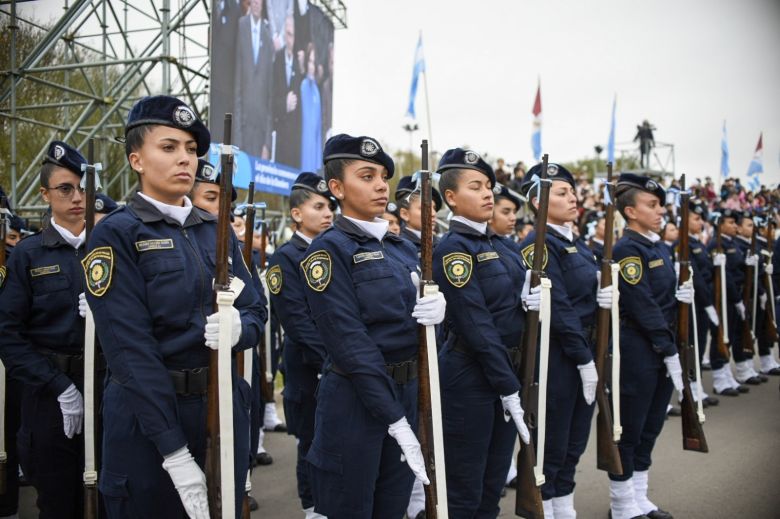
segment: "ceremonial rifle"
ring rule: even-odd
[[[699,420],[690,384],[690,378],[694,370],[694,349],[689,340],[689,326],[690,304],[678,302],[677,309],[677,345],[682,372],[683,389],[682,393],[681,410],[683,441],[683,449],[701,452],[708,452],[708,447],[701,424]],[[681,175],[680,208],[679,250],[678,252],[679,270],[678,286],[688,282],[690,273],[689,249],[689,203],[690,195],[686,190],[685,175]]]
[[[744,353],[754,353],[755,332],[753,328],[754,324],[754,314],[753,295],[754,285],[755,267],[745,264],[745,278],[743,284],[743,291],[742,298],[745,309],[745,318],[742,324],[741,333],[741,346]],[[757,245],[755,224],[754,224],[747,256],[755,256]]]
[[[765,332],[768,339],[772,342],[777,342],[779,339],[776,321],[775,312],[774,290],[771,277],[765,270],[762,277],[763,284],[768,298],[768,303],[766,307],[765,328]],[[765,232],[765,236],[767,244],[767,265],[773,263],[775,214],[770,213],[768,217]]]
[[[6,438],[5,431],[6,383],[6,371],[1,360],[0,360],[0,495],[4,495],[7,490],[7,453],[5,443]],[[0,195],[0,286],[1,288],[7,275],[6,266],[6,244],[5,242],[10,221],[10,210],[6,196]]]
[[[521,385],[521,401],[525,410],[524,419],[529,431],[533,433],[537,426],[539,386],[535,379],[537,348],[539,333],[540,311],[527,311],[522,347],[515,355],[514,364],[519,367],[518,377]],[[517,463],[518,468],[515,514],[528,519],[543,519],[544,515],[540,490],[540,485],[535,474],[536,454],[533,441],[526,445],[521,440]],[[534,288],[541,284],[544,256],[550,183],[547,179],[548,155],[544,154],[542,161],[539,183],[538,207],[535,225],[535,237],[530,287]]]
[[[210,514],[212,519],[232,519],[235,515],[235,498],[233,469],[232,390],[231,356],[230,343],[226,349],[223,338],[229,334],[229,322],[224,324],[223,317],[225,313],[230,320],[230,307],[235,296],[230,291],[230,284],[228,262],[230,235],[229,225],[234,159],[232,143],[232,114],[227,113],[224,120],[224,136],[221,153],[220,195],[216,242],[216,264],[214,284],[215,298],[215,310],[220,313],[220,332],[219,349],[210,351],[207,395],[206,452],[206,476]]]
[[[262,398],[265,404],[274,402],[272,381],[273,375],[270,362],[272,353],[271,310],[270,295],[265,274],[266,268],[267,226],[265,215],[265,208],[261,210],[260,231],[261,235],[259,257],[260,257],[259,274],[265,294],[265,298],[268,303],[268,315],[264,331],[264,344],[259,353],[260,387]],[[247,231],[254,234],[254,226]]]
[[[730,354],[728,346],[727,322],[725,284],[726,284],[725,273],[725,268],[722,266],[715,266],[713,274],[713,296],[715,309],[719,318],[719,322],[715,339],[715,346],[720,356],[727,362],[730,360]],[[720,225],[721,221],[718,216],[714,223],[716,245],[714,249],[714,255],[724,254],[723,253]]]
[[[84,421],[85,463],[83,475],[84,495],[84,519],[97,519],[99,510],[98,474],[96,452],[96,438],[100,438],[98,423],[99,403],[97,397],[96,382],[97,378],[96,365],[97,351],[95,337],[95,327],[94,316],[88,307],[85,317],[84,363],[84,404],[85,408]],[[88,139],[88,163],[82,166],[84,172],[83,181],[86,185],[85,194],[86,213],[85,234],[85,248],[88,247],[89,241],[95,222],[95,206],[96,176],[102,165],[94,163],[94,139]]]
[[[607,384],[610,379],[609,367],[611,362],[609,351],[610,329],[614,328],[611,323],[612,309],[599,308],[597,312],[597,338],[595,362],[598,378],[596,390],[596,399],[598,407],[597,424],[597,468],[616,475],[622,475],[623,471],[619,453],[616,443],[612,412],[610,405],[607,388]],[[605,199],[610,201],[606,206],[604,244],[604,250],[601,265],[601,275],[600,288],[612,287],[612,253],[614,238],[613,226],[614,222],[614,187],[612,183],[613,168],[611,163],[607,163],[607,182],[605,186]]]
[[[425,466],[431,484],[424,487],[426,517],[432,519],[441,518],[446,519],[448,514],[444,460],[442,420],[435,327],[418,325],[418,373],[419,387],[418,391],[419,421],[418,434]],[[433,229],[431,224],[432,208],[432,197],[431,174],[428,168],[428,140],[422,140],[422,158],[418,181],[420,187],[421,217],[422,222],[420,263],[421,275],[419,297],[438,294],[438,287],[433,283],[432,275]]]

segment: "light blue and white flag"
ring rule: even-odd
[[[728,146],[726,125],[726,121],[724,120],[723,124],[721,146],[721,175],[724,179],[728,176],[730,172],[729,163],[729,151]]]
[[[420,34],[415,52],[412,80],[411,84],[409,101],[406,115],[412,119],[416,118],[415,104],[416,96],[420,74],[424,72],[426,68],[423,50],[422,38],[422,34]]]
[[[615,130],[616,108],[616,94],[613,100],[611,123],[610,132],[608,141],[607,146],[607,161],[614,164],[615,150]]]

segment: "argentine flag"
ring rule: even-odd
[[[412,119],[416,119],[415,102],[419,79],[421,73],[425,72],[425,61],[423,51],[422,34],[420,34],[415,52],[412,80],[411,84],[409,101],[406,115]]]
[[[749,165],[747,173],[748,179],[748,185],[752,191],[756,191],[759,189],[761,184],[760,175],[763,171],[763,163],[762,159],[763,151],[762,139],[763,135],[761,132],[754,155],[754,156]]]

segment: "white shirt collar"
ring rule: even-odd
[[[175,220],[181,225],[183,225],[190,213],[193,207],[189,197],[184,196],[184,206],[175,206],[166,204],[150,197],[141,192],[137,193],[145,200],[151,204],[163,214],[170,217]]]
[[[600,245],[604,245],[604,241],[599,239],[595,237],[591,238],[591,240],[595,243],[599,244]]]
[[[650,231],[649,230],[646,234],[644,233],[640,233],[640,234],[648,239],[653,243],[655,243],[660,240],[660,235],[654,232]]]
[[[65,241],[75,249],[79,248],[84,244],[86,237],[86,225],[85,227],[78,236],[74,235],[70,231],[56,223],[52,215],[51,223],[54,228],[62,237]]]
[[[376,218],[372,221],[367,221],[356,219],[345,215],[341,215],[345,218],[356,225],[376,239],[381,242],[387,232],[389,223],[388,221],[380,218]]]
[[[745,237],[741,235],[737,235],[737,237],[746,243],[751,243],[751,239]]]
[[[487,234],[487,222],[476,222],[459,215],[454,215],[451,220],[453,221],[457,221],[483,234]]]
[[[295,234],[296,235],[306,242],[306,243],[310,245],[312,243],[313,239],[308,237],[300,231],[296,229]]]
[[[559,225],[548,223],[548,227],[549,226],[568,239],[568,240],[573,242],[573,233],[570,227],[563,225]]]

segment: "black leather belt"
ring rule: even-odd
[[[418,378],[418,361],[416,357],[409,360],[398,363],[386,364],[385,367],[387,374],[398,384],[404,384]],[[329,368],[333,372],[346,377],[348,375],[334,364],[331,364]]]
[[[83,354],[69,354],[61,353],[50,350],[43,350],[42,352],[52,363],[60,371],[71,378],[83,378],[84,372],[84,358]],[[105,370],[106,366],[105,358],[102,352],[98,352],[95,361],[96,370],[101,371]]]
[[[207,392],[209,367],[200,367],[200,368],[177,370],[167,370],[174,385],[175,391],[178,395],[186,396],[193,395],[201,395]]]

